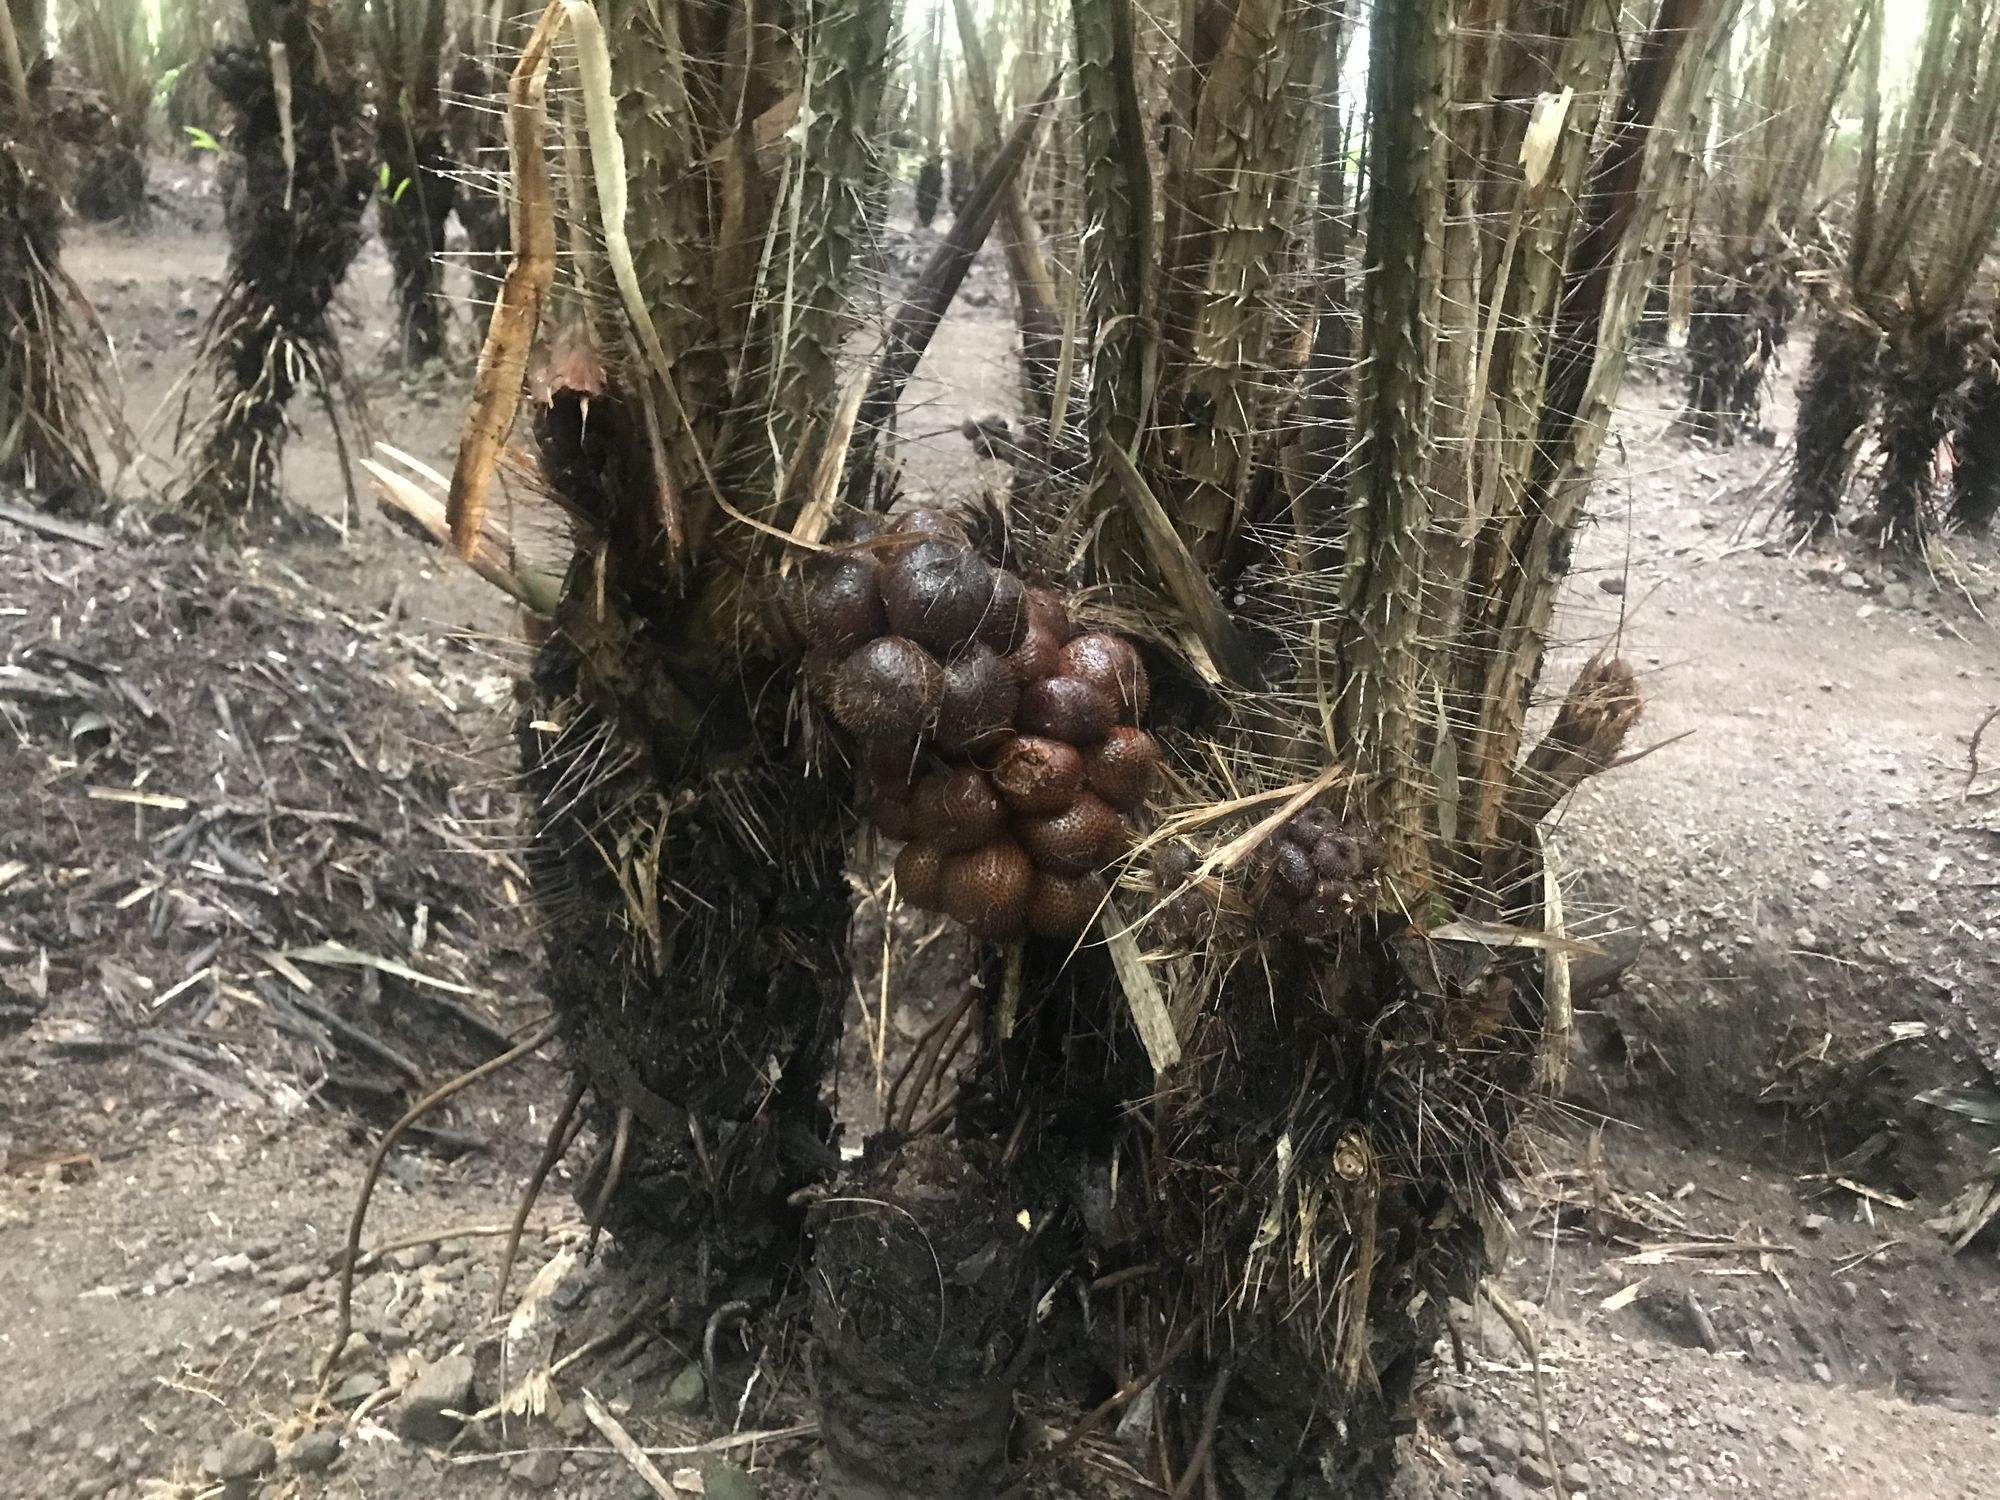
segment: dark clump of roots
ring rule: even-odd
[[[72,289],[63,281],[58,264],[62,210],[45,119],[47,69],[44,65],[31,73],[27,106],[7,97],[5,80],[0,78],[0,481],[19,484],[69,508],[88,508],[98,493],[97,464],[81,419],[92,406],[96,379],[86,341],[72,324]]]
[[[1878,357],[1882,341],[1874,326],[1857,314],[1830,315],[1818,330],[1800,393],[1795,456],[1788,506],[1791,522],[1799,530],[1811,535],[1832,529],[1843,501],[1857,443],[1870,417],[1876,393]]]
[[[929,228],[934,220],[941,203],[944,185],[944,161],[938,157],[930,157],[923,162],[916,181],[914,212],[915,223],[922,228]]]
[[[1933,512],[1934,472],[1940,446],[1950,429],[1955,390],[1962,377],[1961,348],[1953,327],[1942,326],[1908,331],[1892,341],[1881,363],[1878,432],[1883,457],[1871,509],[1864,526],[1886,545],[1912,545],[1935,524]]]
[[[1966,361],[1969,367],[1954,417],[1952,440],[1954,463],[1951,521],[1959,530],[1987,531],[2000,513],[2000,353],[1991,319],[1982,318],[1966,342]]]
[[[331,409],[341,378],[337,340],[330,316],[332,301],[361,243],[360,221],[371,189],[371,152],[348,48],[326,0],[253,0],[250,10],[255,45],[217,48],[209,64],[210,80],[232,115],[236,174],[226,207],[230,257],[228,283],[207,329],[204,357],[214,374],[215,401],[195,436],[196,453],[183,487],[183,503],[212,522],[240,520],[272,491],[286,430],[286,406],[301,386],[312,388]],[[273,80],[271,42],[283,43],[288,78]]]
[[[378,202],[381,232],[390,255],[394,284],[401,309],[402,345],[405,362],[418,363],[435,357],[443,351],[445,322],[439,258],[443,248],[445,224],[453,206],[452,186],[442,130],[435,129],[414,134],[415,154],[410,151],[410,135],[399,130],[385,133],[384,142],[389,190]],[[398,137],[395,150],[388,150],[390,133]]]
[[[1718,263],[1696,279],[1687,348],[1688,385],[1686,406],[1679,420],[1686,429],[1715,441],[1730,443],[1755,428],[1765,391],[1799,302],[1791,259],[1782,246],[1764,245],[1736,264]]]
[[[1006,1491],[1013,1465],[1014,1387],[1033,1350],[1037,1286],[1023,1273],[1032,1230],[1005,1211],[1006,1200],[953,1143],[931,1135],[905,1143],[851,1190],[832,1197],[815,1209],[811,1366],[828,1466],[821,1483],[828,1500],[877,1500],[886,1493],[909,1493],[937,1500],[983,1500]],[[899,1488],[885,1492],[885,1475]]]
[[[695,1301],[720,1292],[756,1300],[780,1290],[799,1253],[801,1188],[830,1178],[838,1163],[823,1088],[848,990],[844,960],[850,904],[843,874],[845,815],[834,787],[783,753],[787,688],[751,657],[727,663],[699,643],[702,607],[654,597],[637,604],[614,589],[602,613],[595,588],[576,579],[536,666],[537,707],[520,732],[535,807],[529,871],[546,932],[547,983],[603,1149],[579,1188],[592,1219],[646,1253],[667,1257],[696,1278]]]

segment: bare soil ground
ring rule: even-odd
[[[304,411],[285,474],[305,523],[267,528],[228,556],[133,526],[59,537],[0,523],[0,1091],[0,1497],[650,1495],[584,1408],[584,1391],[649,1449],[672,1492],[785,1497],[811,1489],[798,1371],[731,1329],[707,1369],[698,1317],[638,1302],[612,1248],[591,1259],[569,1189],[594,1145],[566,1157],[537,1207],[505,1300],[515,1322],[491,1316],[501,1239],[564,1088],[548,1055],[459,1096],[387,1164],[365,1243],[426,1237],[365,1265],[328,1405],[313,1402],[353,1198],[370,1147],[408,1101],[534,1026],[534,922],[512,862],[511,677],[523,658],[495,596],[365,510],[342,541],[344,490],[324,417]],[[1583,1009],[1570,1091],[1525,1144],[1518,1238],[1500,1286],[1537,1337],[1533,1361],[1491,1307],[1460,1308],[1410,1451],[1412,1492],[1448,1495],[1991,1497],[2000,1465],[2000,1272],[1991,1228],[1957,1253],[1929,1220],[1992,1166],[2000,1132],[1915,1097],[2000,1071],[1997,779],[1968,776],[1968,737],[2000,692],[1992,547],[1962,544],[1954,579],[1903,572],[1862,551],[1784,549],[1760,528],[1782,447],[1695,448],[1664,430],[1674,392],[1642,379],[1628,395],[1569,595],[1549,686],[1609,638],[1645,673],[1652,756],[1588,785],[1557,830],[1572,920],[1636,961]],[[151,229],[75,233],[67,262],[119,343],[132,419],[142,425],[182,376],[223,267],[201,171],[181,168]],[[988,267],[948,319],[918,381],[910,484],[955,489],[991,478],[952,430],[1014,400],[1005,297]],[[371,245],[349,287],[349,358],[380,438],[448,468],[467,361],[423,373],[390,369],[386,261]],[[936,943],[881,990],[865,977],[848,1046],[845,1114],[866,1126],[883,1066],[928,1020]],[[134,487],[164,482],[171,423],[159,423]],[[515,1391],[517,1410],[456,1427],[437,1407],[485,1413]],[[522,1379],[582,1351],[543,1387]]]

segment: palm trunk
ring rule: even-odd
[[[23,485],[53,504],[80,509],[92,507],[98,496],[98,468],[85,418],[92,410],[94,345],[73,326],[71,293],[59,270],[62,205],[53,174],[53,145],[48,132],[45,14],[41,0],[0,0],[0,483]]]
[[[331,406],[340,382],[339,348],[330,315],[333,299],[361,243],[360,221],[372,186],[369,144],[363,135],[359,96],[346,43],[328,0],[249,0],[251,45],[218,48],[209,64],[211,80],[235,118],[229,139],[238,171],[226,208],[230,255],[227,284],[208,328],[202,359],[214,377],[214,402],[192,439],[193,454],[181,483],[180,503],[212,524],[240,524],[257,507],[273,503],[287,426],[287,406],[302,385]]]
[[[419,363],[443,352],[444,324],[440,261],[445,223],[454,205],[439,94],[445,15],[445,0],[390,0],[374,9],[372,33],[376,95],[376,147],[382,166],[377,203],[382,235],[389,250],[400,314],[402,352],[407,363]]]
[[[1768,240],[1750,251],[1731,253],[1703,267],[1697,275],[1687,347],[1688,385],[1682,424],[1694,433],[1720,443],[1732,443],[1754,427],[1799,300],[1791,257],[1781,244]]]
[[[1833,315],[1820,325],[1800,390],[1794,469],[1787,503],[1792,526],[1809,535],[1831,530],[1844,497],[1856,450],[1874,405],[1881,340],[1874,328],[1858,317]]]

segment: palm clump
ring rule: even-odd
[[[1872,443],[1880,457],[1860,528],[1886,543],[1915,548],[1949,522],[1983,526],[1993,514],[1979,500],[1992,486],[1975,472],[1957,483],[1957,499],[1948,509],[1936,483],[1939,454],[1948,442],[1960,468],[1982,463],[1992,450],[1978,427],[1987,380],[1985,316],[1972,305],[1980,267],[2000,224],[2000,179],[1987,166],[2000,147],[2000,11],[1988,0],[1938,0],[1928,11],[1908,99],[1891,114],[1882,100],[1882,6],[1865,7],[1859,71],[1865,109],[1853,229],[1837,303],[1821,326],[1801,390],[1795,466],[1789,499],[1791,520],[1803,532],[1825,531],[1835,521],[1861,454]]]
[[[1738,36],[1735,64],[1718,89],[1715,129],[1718,161],[1698,207],[1700,231],[1687,345],[1688,388],[1682,423],[1697,433],[1728,443],[1755,424],[1776,359],[1803,300],[1798,278],[1820,239],[1809,208],[1842,97],[1854,70],[1868,6],[1855,0],[1811,0],[1755,8]]]
[[[1630,673],[1608,656],[1585,669],[1540,745],[1527,732],[1556,603],[1664,213],[1727,5],[1665,0],[1623,36],[1604,12],[1442,0],[1378,9],[1369,22],[1364,172],[1338,96],[1358,29],[1344,8],[1244,0],[1171,32],[1160,57],[1123,0],[1073,0],[1060,33],[1013,39],[1016,53],[1074,48],[1074,96],[1028,106],[1003,145],[994,120],[965,121],[955,159],[995,146],[936,265],[896,316],[874,375],[850,366],[880,248],[887,9],[859,0],[691,16],[658,0],[569,1],[546,12],[509,87],[513,251],[448,501],[453,534],[468,557],[506,552],[483,500],[526,387],[546,486],[574,540],[559,598],[547,604],[520,743],[535,810],[528,858],[575,1095],[604,1144],[581,1181],[594,1220],[683,1270],[688,1301],[787,1307],[799,1291],[831,1496],[988,1497],[1075,1453],[1120,1403],[1157,1384],[1153,1481],[1233,1495],[1380,1491],[1446,1295],[1470,1295],[1483,1269],[1514,1119],[1567,1058],[1566,959],[1538,824],[1580,779],[1612,765],[1638,711]],[[992,524],[910,511],[886,453],[902,390],[980,237],[996,222],[1009,234],[1028,392],[1009,491]],[[854,987],[849,835],[858,818],[892,841],[902,902],[946,913],[978,941],[885,1103],[891,1126],[842,1159],[828,1078]],[[560,183],[544,149],[550,60],[568,26],[580,96]],[[1122,1393],[1037,1459],[1015,1430],[1018,1391],[1061,1407]],[[1007,204],[1043,111],[1053,202],[1018,217]],[[558,208],[591,229],[558,261]]]

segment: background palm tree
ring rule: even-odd
[[[1982,263],[2000,225],[2000,177],[1988,170],[2000,140],[2000,9],[1986,0],[1935,0],[1926,13],[1915,76],[1899,107],[1885,104],[1882,4],[1875,0],[1866,7],[1859,68],[1864,110],[1853,228],[1836,304],[1821,324],[1800,394],[1797,449],[1788,507],[1794,524],[1807,532],[1825,531],[1835,519],[1864,438],[1872,437],[1882,450],[1864,528],[1886,541],[1914,546],[1939,525],[1932,480],[1940,444],[1955,432],[1959,448],[1976,467],[1980,462],[1979,399],[1964,400],[1970,382],[1989,385],[1991,327],[1986,306],[1969,306]],[[1977,491],[1977,467],[1965,482]],[[1962,519],[1977,520],[1976,501]]]
[[[339,348],[329,313],[334,296],[361,245],[361,219],[376,175],[348,39],[330,0],[248,0],[248,43],[216,47],[208,65],[211,82],[232,116],[226,143],[232,156],[226,215],[230,252],[226,286],[205,330],[201,359],[214,383],[211,401],[193,432],[183,434],[187,456],[178,491],[179,502],[212,523],[239,525],[256,506],[273,503],[289,403],[299,388],[314,391],[331,411],[340,381]]]
[[[103,397],[101,345],[94,333],[76,326],[81,297],[75,296],[59,265],[63,210],[56,169],[58,144],[50,125],[49,90],[51,67],[46,9],[41,0],[8,0],[0,9],[0,482],[23,484],[52,503],[87,508],[99,495],[99,460],[92,434],[117,439],[120,427]]]

